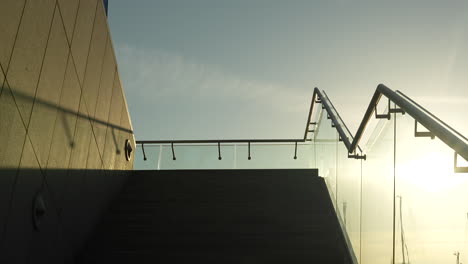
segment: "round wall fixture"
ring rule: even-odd
[[[46,213],[46,206],[43,197],[42,193],[39,191],[36,195],[33,202],[33,215],[32,213],[33,219],[33,225],[35,230],[39,232],[41,222],[44,217]]]
[[[130,161],[131,159],[131,154],[133,150],[132,146],[129,140],[127,139],[126,138],[125,145],[125,156],[127,161]]]

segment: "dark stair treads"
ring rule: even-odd
[[[83,263],[280,263],[351,263],[339,225],[323,179],[317,176],[317,170],[291,170],[189,170],[167,171],[135,171],[121,194],[116,199],[93,237],[89,242],[81,257]]]

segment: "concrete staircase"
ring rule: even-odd
[[[135,171],[122,193],[115,201],[82,254],[80,262],[85,263],[351,263],[348,251],[323,179],[317,176],[317,170],[190,170],[168,171]]]

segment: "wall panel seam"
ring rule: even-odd
[[[52,140],[50,146],[49,144],[49,149],[47,155],[47,157],[45,163],[45,169],[47,169],[50,157],[50,152],[54,141],[55,133],[55,129],[59,113],[59,111],[57,110],[55,118],[53,124]],[[67,65],[65,69],[63,79],[62,77],[62,82],[60,90],[60,93],[57,105],[60,106],[60,99],[61,99],[64,87],[65,80],[70,57],[70,50],[68,53],[66,65]]]
[[[8,72],[12,57],[14,49],[15,49],[16,44],[19,31],[20,28],[23,21],[22,21],[26,5],[28,0],[25,0],[22,11],[20,17],[20,21],[19,21],[15,36],[13,43],[12,50],[11,48],[9,59],[6,66],[5,65],[4,75],[6,79],[6,77]]]
[[[56,5],[54,5],[54,11],[51,18],[48,34],[48,36],[43,54],[40,68],[38,77],[35,85],[34,96],[29,115],[27,126],[25,125],[27,135],[29,132],[29,126],[31,122],[32,114],[35,104],[35,98],[36,100],[38,86],[42,76],[42,73],[45,59],[48,48],[50,38],[51,34],[51,30],[53,25],[53,19],[55,15],[56,9]]]
[[[6,228],[8,224],[10,217],[11,210],[13,203],[13,199],[17,183],[18,176],[19,172],[19,168],[21,164],[21,160],[23,156],[25,146],[26,144],[27,136],[25,133],[25,137],[23,141],[23,144],[20,157],[18,164],[18,166],[14,177],[14,181],[12,187],[8,204],[8,207],[6,216],[4,224],[1,231],[1,235],[2,241],[0,241],[0,249],[3,250],[5,240]]]
[[[81,4],[81,0],[78,0],[78,5],[76,13],[74,22],[71,34],[70,45],[70,49],[73,42],[74,36],[74,31],[76,27],[76,23],[78,19],[78,15],[80,10]],[[67,38],[68,40],[68,37]]]
[[[76,18],[75,19],[75,23],[73,31],[72,40],[70,43],[70,52],[72,55],[73,60],[72,61],[75,67],[75,71],[77,72],[78,80],[78,81],[80,84],[81,89],[83,92],[83,87],[85,82],[87,66],[89,57],[90,50],[92,39],[92,35],[94,31],[95,25],[95,24],[97,5],[96,6],[94,12],[93,24],[92,26],[90,39],[88,45],[88,50],[84,64],[84,73],[83,79],[81,84],[80,81],[80,76],[78,73],[78,68],[76,64],[75,63],[74,55],[71,48],[72,44],[73,44],[74,32],[76,26],[76,22],[78,18],[79,6],[77,12]],[[80,0],[80,2],[79,5],[81,2]]]

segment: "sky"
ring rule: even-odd
[[[468,136],[468,126],[465,115],[468,102],[468,1],[435,1],[431,0],[403,1],[362,1],[340,0],[317,1],[283,0],[189,1],[173,0],[167,1],[145,0],[134,1],[112,0],[109,4],[109,22],[120,74],[123,82],[136,139],[211,139],[244,138],[302,138],[314,86],[325,90],[354,135],[377,86],[380,82],[395,90],[400,90],[420,103],[463,134]]]

